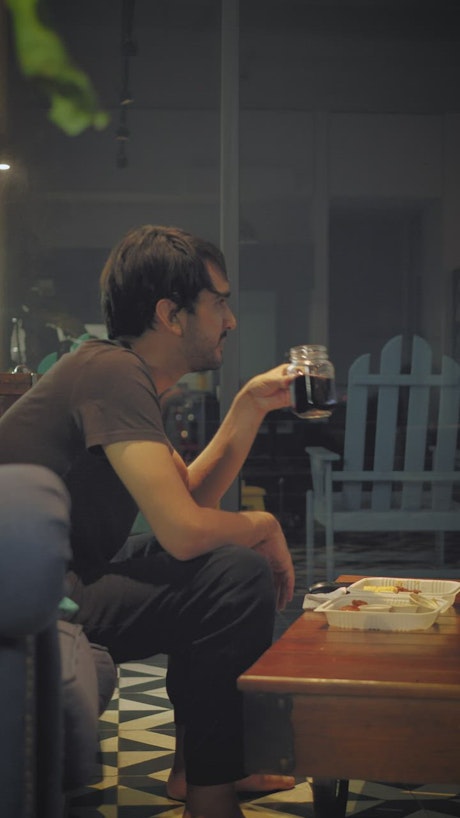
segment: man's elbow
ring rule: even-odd
[[[216,536],[199,529],[185,527],[180,531],[166,537],[160,541],[164,549],[175,559],[179,561],[188,561],[196,557],[213,550],[221,544],[217,539]]]

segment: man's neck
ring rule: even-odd
[[[149,369],[159,394],[161,394],[176,384],[187,372],[183,365],[181,366],[179,361],[174,360],[174,356],[166,353],[151,335],[147,333],[140,337],[129,339],[129,346],[135,353],[141,357]]]

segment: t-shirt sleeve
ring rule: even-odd
[[[164,429],[159,399],[152,379],[145,365],[135,354],[125,350],[120,350],[118,355],[108,355],[94,363],[88,362],[80,385],[75,387],[73,401],[75,422],[84,436],[86,447],[102,446],[117,442],[133,440],[146,440],[165,443],[171,448]]]

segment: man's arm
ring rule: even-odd
[[[276,519],[268,512],[227,512],[199,506],[192,497],[180,475],[172,456],[166,444],[149,441],[128,441],[106,445],[105,450],[107,458],[146,518],[161,546],[179,560],[188,560],[230,543],[244,547],[255,548],[263,553],[271,565],[281,607],[292,598],[294,579],[292,562],[283,533]]]
[[[289,407],[291,403],[289,386],[294,376],[285,374],[286,365],[282,365],[249,380],[236,396],[218,431],[202,453],[188,466],[189,486],[192,495],[198,504],[204,506],[215,507],[221,498],[238,474],[247,457],[262,422],[267,412],[277,409]]]

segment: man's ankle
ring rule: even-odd
[[[187,785],[187,794],[185,810],[184,809],[183,818],[244,818],[244,814],[241,810],[233,784],[223,784],[221,785],[214,785],[206,787],[193,785]]]

